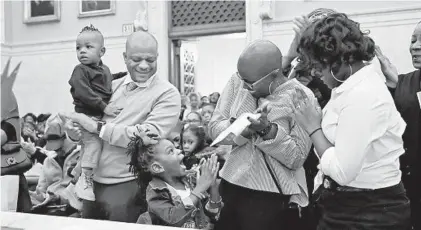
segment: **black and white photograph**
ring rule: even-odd
[[[1,58],[1,125],[0,228],[6,230],[166,230],[189,229],[212,230],[421,230],[421,1],[339,0],[243,0],[222,1],[184,0],[72,0],[50,1],[0,0]]]
[[[79,0],[80,2],[79,13],[79,17],[90,17],[97,16],[110,15],[115,14],[116,3],[115,0],[97,0],[99,1],[93,0]]]
[[[21,1],[24,5],[24,22],[27,23],[37,23],[44,22],[59,21],[60,19],[60,0],[54,0],[50,1],[44,0],[28,0],[26,1]]]

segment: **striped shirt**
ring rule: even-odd
[[[268,100],[270,110],[268,116],[268,120],[277,125],[278,129],[277,136],[273,139],[264,141],[260,136],[254,135],[252,139],[241,145],[237,145],[233,140],[225,140],[220,144],[232,145],[233,148],[221,172],[221,177],[227,181],[236,185],[255,190],[278,193],[279,192],[266,166],[262,152],[264,153],[277,179],[284,195],[291,195],[291,201],[303,206],[308,206],[308,194],[303,164],[307,157],[311,147],[311,140],[305,130],[298,125],[293,118],[294,116],[293,111],[295,107],[293,103],[294,89],[298,87],[302,88],[308,96],[314,98],[314,94],[310,90],[294,79],[287,82],[279,86],[272,94],[265,98],[257,100],[247,90],[243,88],[243,83],[237,75],[233,75],[230,79],[225,88],[217,105],[209,125],[209,134],[213,140],[230,125],[230,118],[237,117],[246,112],[253,112],[260,105]]]

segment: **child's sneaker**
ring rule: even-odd
[[[93,178],[92,176],[88,176],[82,172],[76,184],[75,190],[78,197],[84,199],[84,200],[95,201],[95,196],[93,192]]]

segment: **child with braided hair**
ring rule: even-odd
[[[160,139],[157,144],[149,145],[144,145],[142,139],[136,135],[129,144],[128,149],[128,153],[131,158],[129,165],[132,173],[136,176],[139,186],[141,187],[145,210],[147,208],[152,224],[188,228],[202,229],[206,228],[210,225],[209,220],[213,223],[218,217],[223,204],[220,197],[216,180],[218,169],[217,155],[214,155],[207,160],[203,159],[200,163],[200,173],[196,174],[188,171],[183,163],[184,156],[180,150],[176,149],[173,143],[166,139]]]

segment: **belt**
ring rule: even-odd
[[[358,188],[346,186],[341,186],[332,179],[329,177],[325,177],[323,180],[323,185],[325,189],[337,191],[342,192],[363,192],[372,191],[375,189]]]

